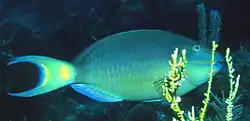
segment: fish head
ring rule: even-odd
[[[195,43],[191,46],[187,46],[183,47],[186,49],[186,56],[187,62],[185,66],[186,71],[185,75],[185,79],[182,83],[177,92],[177,95],[183,95],[194,89],[200,85],[208,81],[211,69],[212,49],[207,48],[196,43]],[[213,70],[213,75],[220,71],[223,66],[223,61],[224,59],[222,55],[216,52],[215,52]]]

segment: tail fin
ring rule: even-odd
[[[18,57],[13,59],[9,62],[7,66],[9,66],[20,63],[24,62],[25,63],[30,63],[35,65],[38,69],[39,76],[39,80],[36,86],[33,88],[23,92],[16,92],[8,93],[9,95],[14,96],[26,97],[30,97],[42,94],[55,90],[59,88],[67,85],[73,83],[73,82],[75,79],[76,74],[77,74],[75,69],[70,63],[55,59],[47,57],[41,56],[25,56],[23,57]],[[14,81],[18,81],[20,80],[16,80]]]

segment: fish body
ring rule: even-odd
[[[106,37],[98,41],[82,52],[70,63],[46,57],[34,56],[30,56],[14,58],[8,65],[16,64],[19,62],[27,62],[32,63],[39,67],[40,74],[40,80],[37,86],[30,90],[24,92],[8,93],[11,95],[16,96],[29,97],[49,92],[57,89],[66,85],[70,85],[74,90],[95,100],[103,102],[115,102],[125,100],[144,100],[144,101],[161,99],[162,95],[159,92],[160,88],[153,85],[158,81],[162,81],[165,74],[166,74],[170,71],[169,60],[171,60],[171,55],[176,48],[182,49],[186,49],[188,62],[186,68],[188,73],[185,81],[183,81],[177,92],[178,96],[184,95],[197,87],[201,84],[207,81],[208,75],[210,70],[211,50],[204,47],[193,40],[186,37],[169,32],[158,30],[133,30],[131,31],[123,32]],[[221,62],[223,59],[220,54],[216,54],[216,62]],[[217,63],[215,65],[215,73],[221,69],[221,64]],[[25,57],[27,61],[23,61]]]

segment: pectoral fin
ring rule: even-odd
[[[162,99],[164,99],[163,90],[162,85],[163,87],[164,81],[164,77],[160,78],[158,78],[153,84],[154,86],[156,91]]]

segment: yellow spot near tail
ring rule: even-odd
[[[70,75],[70,70],[67,66],[63,65],[60,67],[60,76],[63,80],[64,81],[69,80],[71,76]]]

